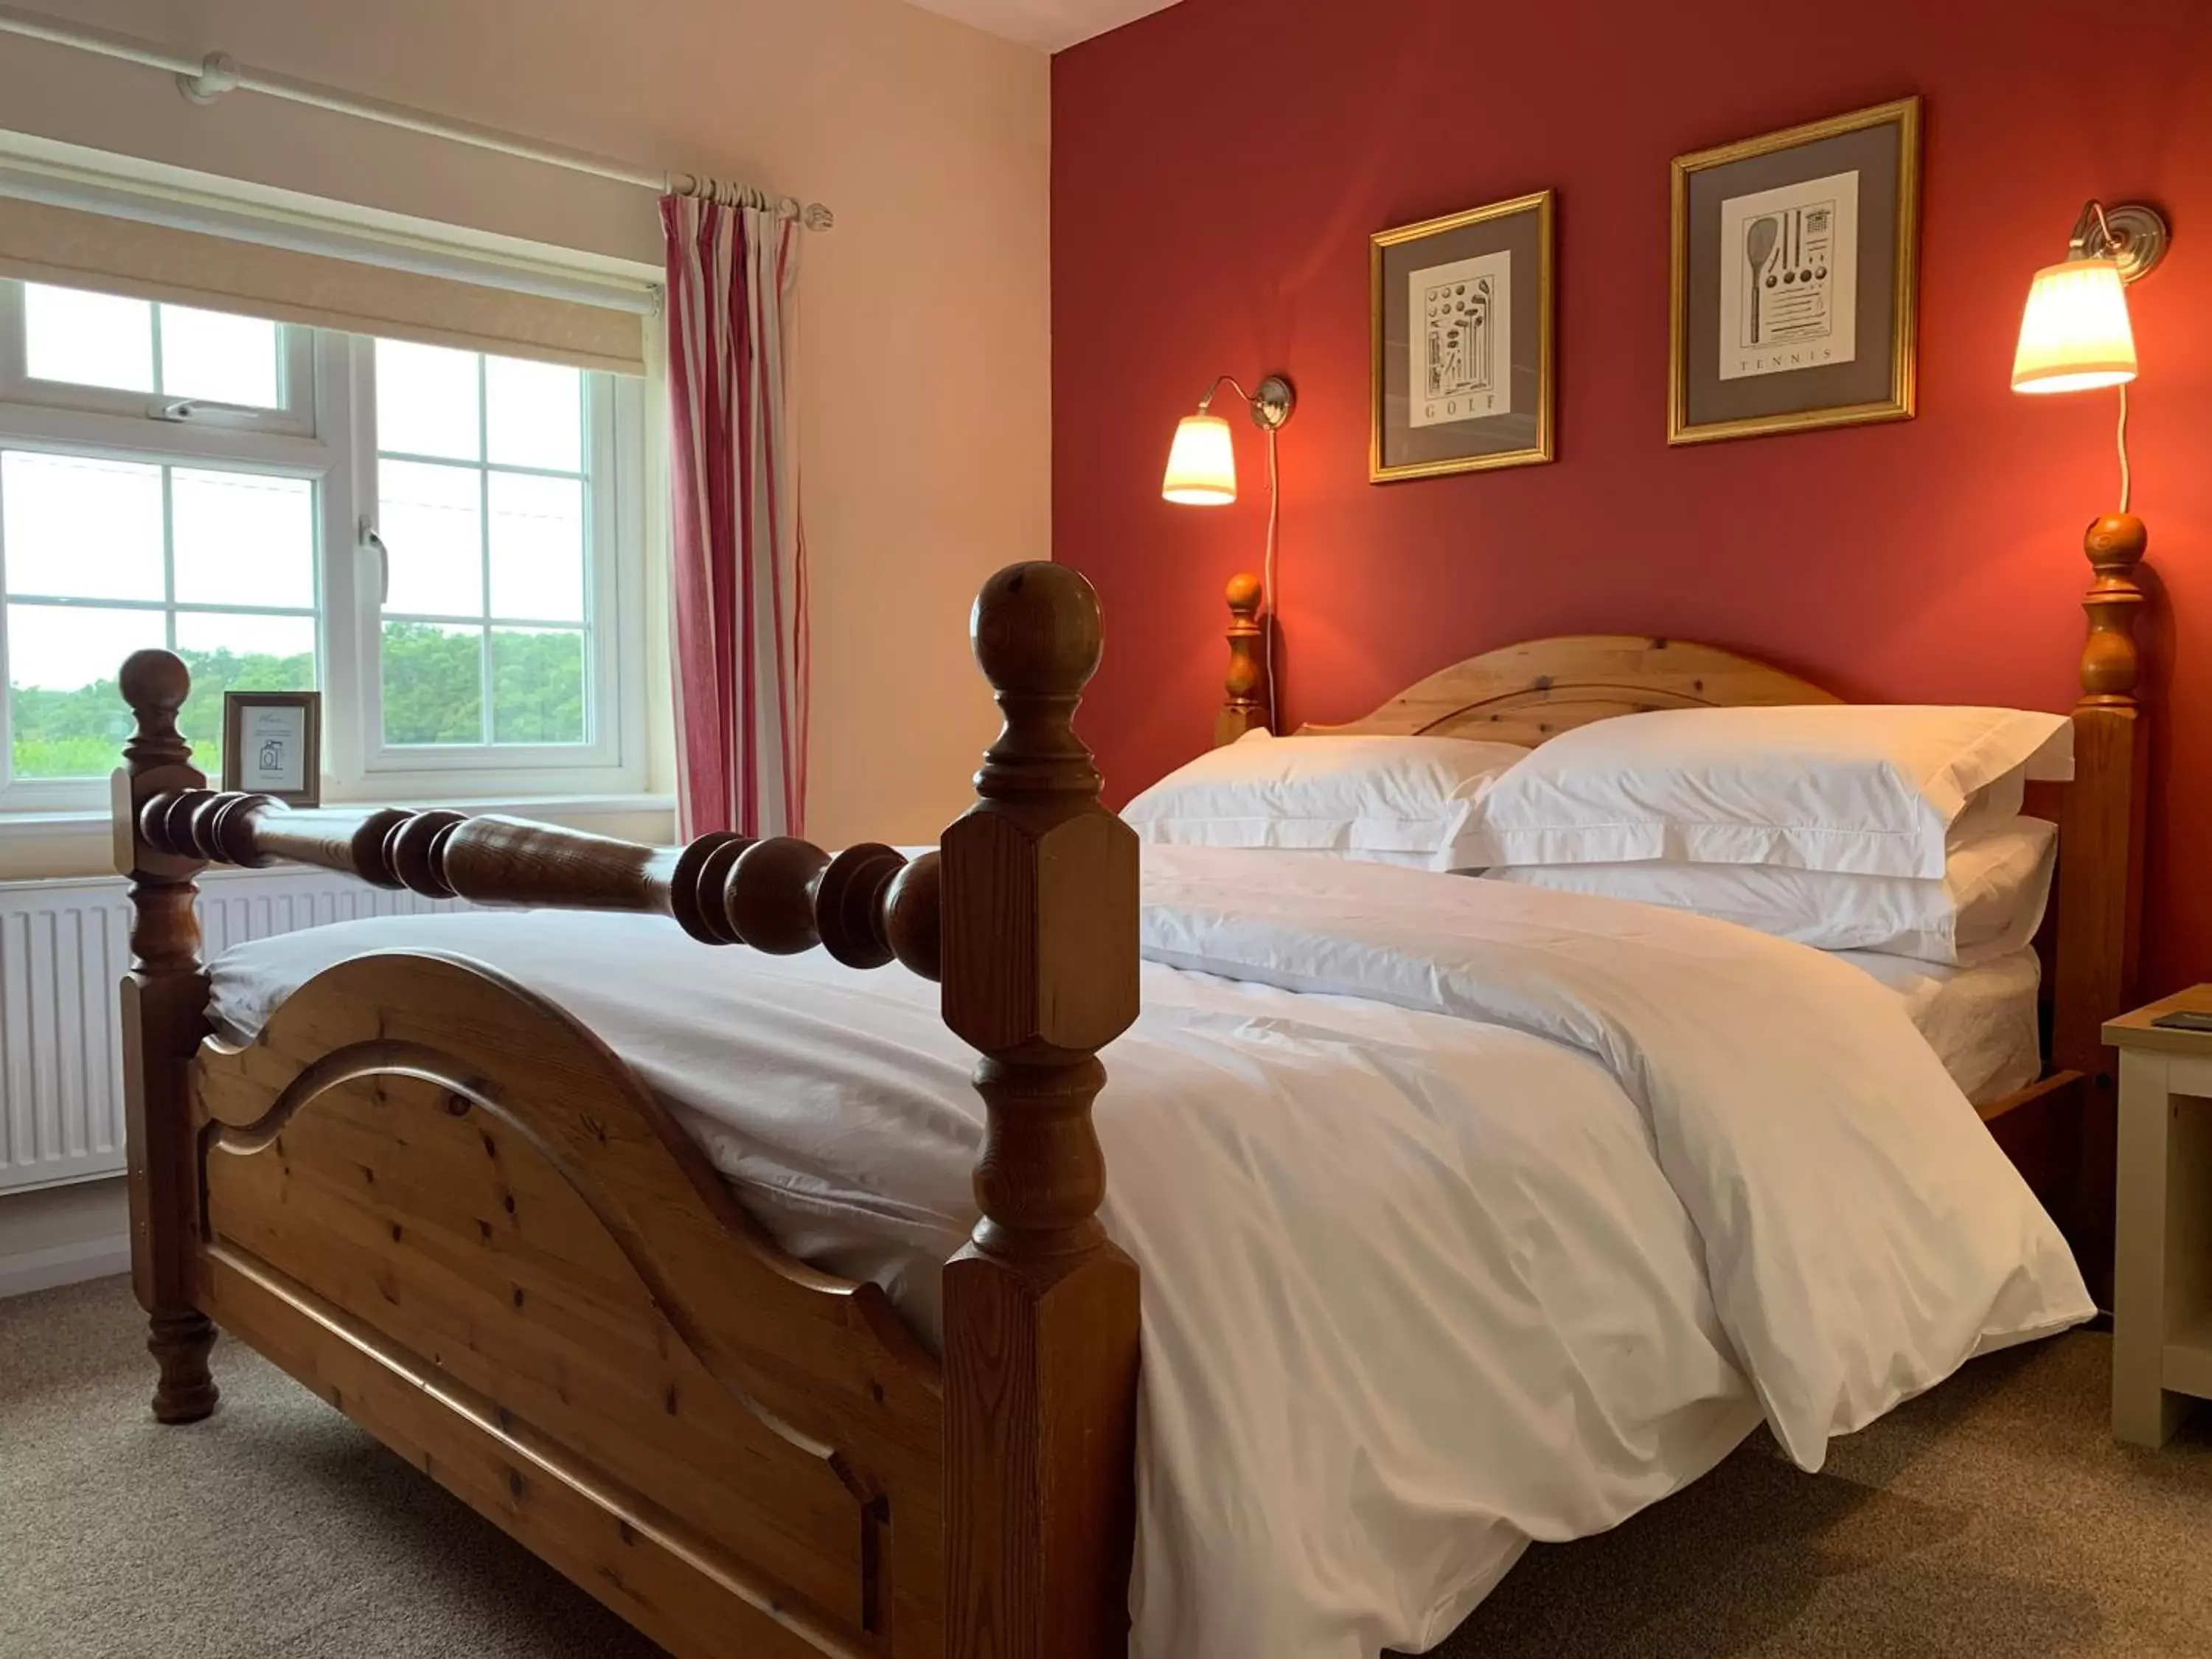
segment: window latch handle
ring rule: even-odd
[[[188,421],[199,409],[199,399],[184,398],[157,404],[151,412],[155,418],[168,422],[181,422]]]
[[[362,545],[374,552],[379,566],[380,610],[389,602],[390,564],[388,551],[372,520],[364,515],[359,521],[359,538]]]

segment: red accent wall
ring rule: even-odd
[[[1171,429],[1217,372],[1290,374],[1301,406],[1282,438],[1281,695],[1285,720],[1348,719],[1448,660],[1521,638],[1573,631],[1653,631],[1746,649],[1858,698],[2069,708],[2081,633],[2082,526],[2117,501],[2112,393],[2022,398],[2007,385],[2018,318],[2032,270],[2058,258],[2084,198],[2154,200],[2175,227],[2169,262],[2130,295],[2143,373],[2133,396],[2136,495],[2164,601],[2146,629],[2156,729],[2147,986],[2212,977],[2212,6],[2204,0],[1869,0],[1825,10],[1729,0],[1553,0],[1502,8],[1426,0],[1191,0],[1058,56],[1053,74],[1055,554],[1093,579],[1106,605],[1108,656],[1081,719],[1117,802],[1205,745],[1220,691],[1223,580],[1260,561],[1266,506],[1263,440],[1239,422],[1240,502],[1221,510],[1170,507],[1157,491]],[[1673,155],[1917,91],[1926,99],[1917,420],[1670,450],[1665,441],[1668,161]],[[1366,481],[1370,232],[1550,185],[1559,190],[1559,461],[1550,465],[1375,487]]]

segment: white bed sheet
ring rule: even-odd
[[[1098,1117],[1112,1184],[1103,1219],[1146,1269],[1134,1656],[1353,1659],[1440,1640],[1534,1540],[1600,1531],[1706,1470],[1765,1415],[1800,1462],[1978,1350],[2076,1322],[2092,1311],[2064,1247],[1905,1017],[1899,1000],[1817,952],[1693,916],[1363,864],[1289,875],[1278,854],[1148,848],[1145,1014],[1111,1052]],[[212,975],[218,1025],[241,1040],[319,969],[371,948],[424,950],[486,961],[570,1010],[641,1073],[795,1255],[887,1285],[921,1327],[935,1327],[936,1267],[966,1234],[981,1115],[967,1052],[938,1020],[934,988],[903,975],[697,946],[653,918],[478,913],[358,922],[257,942],[225,954]]]
[[[1909,1017],[1970,1100],[1978,1106],[1998,1100],[2034,1082],[2042,1073],[2039,1012],[2040,961],[2033,946],[1962,969],[1881,953],[1852,951],[1829,953],[1858,968],[1899,997]]]

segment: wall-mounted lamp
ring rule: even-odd
[[[1274,565],[1279,507],[1277,442],[1279,432],[1294,411],[1297,398],[1288,379],[1273,374],[1260,381],[1256,392],[1248,392],[1232,375],[1218,375],[1201,398],[1195,413],[1183,417],[1176,428],[1163,480],[1162,495],[1169,502],[1193,506],[1222,506],[1235,502],[1237,490],[1231,427],[1227,420],[1211,412],[1212,403],[1224,384],[1232,388],[1246,404],[1254,423],[1267,434],[1269,502],[1261,591],[1271,613],[1260,623],[1265,635],[1267,723],[1270,730],[1275,726],[1275,690],[1273,667]]]
[[[2118,447],[2121,481],[2119,514],[2129,511],[2130,483],[2127,447],[2127,384],[2136,379],[2138,367],[2125,289],[2157,266],[2171,240],[2167,226],[2155,210],[2136,204],[2107,210],[2094,199],[2085,206],[2072,234],[2067,259],[2035,273],[2024,312],[2010,384],[2017,392],[2041,394],[2117,387],[2118,391]]]

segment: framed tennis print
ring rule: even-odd
[[[1672,169],[1669,443],[1678,444],[1911,417],[1914,415],[1920,99],[1914,97],[1675,159]]]
[[[1370,482],[1380,483],[1551,461],[1553,451],[1553,192],[1549,190],[1378,233],[1370,238],[1371,331]]]
[[[292,692],[226,692],[223,710],[222,786],[225,790],[264,794],[296,807],[319,805],[320,759],[320,693],[312,691]]]

